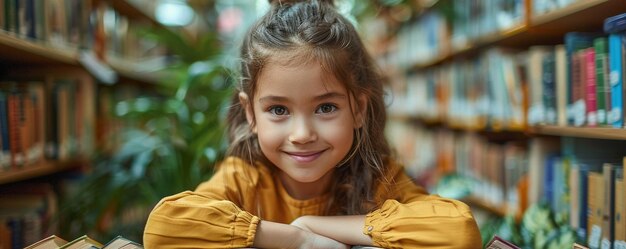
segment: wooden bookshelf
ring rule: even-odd
[[[77,53],[77,49],[65,48],[59,48],[46,45],[40,43],[17,37],[13,34],[5,31],[0,31],[0,55],[3,63],[8,61],[27,64],[59,64],[76,66],[79,65]]]
[[[425,62],[415,64],[411,68],[412,72],[437,66],[454,59],[472,56],[477,54],[487,47],[500,46],[518,48],[523,48],[540,44],[555,44],[562,43],[564,34],[573,31],[595,31],[602,30],[603,24],[603,19],[621,13],[626,12],[626,4],[620,0],[577,0],[577,1],[563,8],[546,13],[530,17],[528,24],[522,24],[497,32],[485,35],[477,39],[472,41],[467,45],[461,48],[454,49],[450,53],[440,55]],[[581,18],[581,16],[588,16],[594,18]]]
[[[155,19],[154,13],[150,13],[141,8],[134,3],[127,0],[96,0],[99,1],[108,1],[114,9],[123,15],[135,21],[144,22],[148,22],[154,25],[161,26],[163,25]],[[146,0],[146,2],[151,2],[150,0]]]
[[[542,31],[541,33],[555,33],[562,35],[573,28],[580,31],[591,31],[601,29],[603,24],[603,17],[608,17],[622,13],[626,10],[626,5],[623,1],[617,0],[578,0],[565,7],[541,15],[531,16],[531,22],[534,29]],[[595,17],[593,18],[581,18],[581,16]]]
[[[70,169],[78,166],[86,160],[57,161],[49,161],[45,160],[31,165],[24,166],[18,169],[11,169],[8,171],[0,172],[0,184],[5,184],[30,179],[37,177],[48,175]]]
[[[150,85],[159,83],[159,80],[163,77],[162,73],[158,72],[148,72],[144,70],[139,68],[137,64],[129,61],[112,56],[107,57],[108,63],[111,67],[111,68],[117,72],[124,82],[133,82],[141,84],[148,84]]]
[[[500,129],[496,130],[487,128],[465,127],[458,124],[451,124],[447,121],[436,119],[426,119],[409,115],[402,115],[390,114],[388,118],[396,121],[413,123],[422,125],[426,127],[443,127],[450,130],[464,131],[481,133],[482,134],[508,134],[507,137],[525,137],[539,135],[560,136],[586,138],[613,140],[626,140],[626,129],[622,129],[607,127],[579,127],[548,125],[541,125],[532,127],[527,130],[519,129]]]
[[[532,133],[537,134],[543,135],[564,136],[569,137],[592,138],[598,139],[619,140],[626,140],[626,129],[609,128],[591,127],[573,127],[551,126],[537,126],[532,128]]]

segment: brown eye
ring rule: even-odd
[[[317,113],[325,113],[323,114],[330,113],[336,111],[337,107],[335,105],[329,104],[322,104],[318,109]]]
[[[270,107],[269,111],[271,114],[280,116],[283,115],[287,115],[288,113],[286,108],[282,106],[272,106],[274,107]]]

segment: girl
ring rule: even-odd
[[[468,206],[460,202],[430,195],[414,184],[393,159],[383,133],[386,115],[383,99],[382,80],[353,26],[334,9],[332,0],[292,1],[273,1],[270,11],[249,30],[242,46],[242,77],[228,117],[230,145],[227,158],[209,181],[202,184],[193,192],[189,191],[165,198],[152,211],[144,232],[145,247],[174,248],[233,248],[246,247],[275,248],[347,248],[351,245],[371,245],[388,248],[480,248],[481,241],[478,229]]]

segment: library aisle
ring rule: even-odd
[[[23,248],[36,242],[79,246],[92,243],[98,247],[113,248],[142,242],[141,237],[148,212],[161,197],[194,187],[210,176],[214,162],[219,159],[222,145],[221,108],[229,92],[230,81],[218,52],[223,49],[216,32],[205,32],[207,23],[215,23],[210,11],[215,11],[215,2],[196,2],[191,6],[177,2],[161,3],[139,0],[0,0],[0,248]],[[171,13],[183,14],[186,18],[178,18]],[[163,10],[171,20],[163,19]]]
[[[406,164],[407,170],[417,181],[439,195],[462,199],[473,207],[478,218],[484,244],[495,235],[522,248],[571,248],[574,243],[591,248],[624,248],[626,237],[623,167],[626,162],[626,132],[624,128],[623,71],[626,6],[622,1],[503,1],[441,1],[419,8],[407,4],[415,13],[403,22],[384,22],[393,31],[378,40],[372,35],[380,63],[391,79],[390,91],[392,96],[388,134]]]

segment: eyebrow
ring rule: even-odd
[[[336,92],[330,92],[314,97],[314,100],[318,101],[323,100],[336,98],[340,98],[344,99],[347,98],[345,94],[340,93]],[[269,96],[260,97],[259,102],[264,102],[268,101],[273,102],[288,102],[289,100],[287,97],[271,95],[267,95]]]

